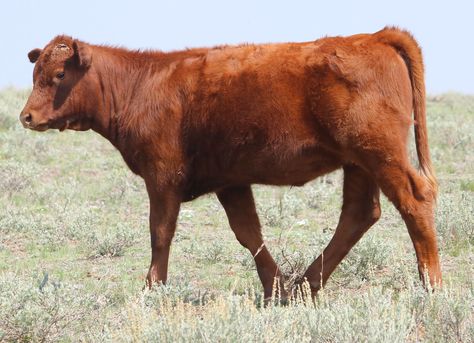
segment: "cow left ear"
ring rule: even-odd
[[[87,68],[89,67],[92,61],[92,55],[91,48],[85,43],[75,40],[73,43],[74,56],[78,65],[82,67]]]
[[[32,50],[28,53],[28,57],[31,63],[35,63],[38,59],[42,51],[41,49],[37,48]]]

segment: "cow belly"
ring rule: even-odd
[[[228,187],[253,184],[277,185],[280,186],[301,186],[317,177],[333,171],[341,167],[342,163],[336,155],[332,155],[325,153],[315,154],[282,159],[279,155],[272,158],[243,158],[236,161],[229,168],[210,171],[207,167],[207,173],[204,173],[198,169],[195,169],[190,178],[184,192],[184,201],[192,200],[204,194]]]
[[[235,181],[238,182],[247,178],[248,183],[253,183],[271,185],[277,185],[281,186],[285,185],[300,186],[320,176],[328,173],[337,169],[341,166],[341,162],[336,157],[324,155],[315,155],[311,156],[302,156],[295,158],[273,161],[269,161],[260,165],[258,169],[249,168],[245,168],[237,175]],[[248,174],[248,169],[253,173]]]

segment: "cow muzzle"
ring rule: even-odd
[[[37,122],[37,118],[36,120],[34,119],[38,117],[38,115],[35,111],[29,110],[23,110],[19,118],[24,128],[26,128],[38,131],[44,131],[48,129],[48,123],[41,123]]]
[[[20,120],[23,126],[23,127],[28,128],[32,121],[32,114],[30,113],[22,113],[20,116]]]

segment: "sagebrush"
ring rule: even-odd
[[[443,289],[432,293],[422,290],[417,273],[414,251],[404,224],[391,204],[382,198],[382,218],[366,235],[338,268],[314,303],[308,298],[285,305],[262,306],[261,287],[250,255],[238,243],[229,227],[224,212],[212,194],[183,205],[170,259],[169,285],[143,290],[149,260],[148,201],[143,182],[130,173],[114,148],[96,134],[76,132],[38,134],[22,129],[17,117],[29,92],[12,89],[0,91],[0,278],[0,341],[142,341],[359,342],[474,342],[474,249],[474,97],[448,93],[428,100],[428,117],[431,150],[440,185],[436,219],[445,284]],[[267,245],[287,275],[297,277],[322,250],[332,236],[340,212],[343,174],[335,172],[300,188],[253,187]]]

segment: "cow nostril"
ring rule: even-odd
[[[31,113],[29,113],[25,115],[24,118],[25,123],[30,124],[32,121],[32,117]]]

